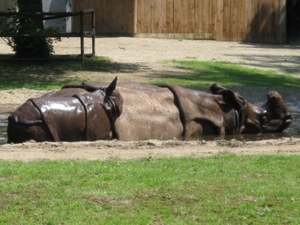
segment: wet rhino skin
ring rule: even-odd
[[[142,84],[119,84],[118,89],[123,99],[123,111],[119,118],[115,121],[115,128],[116,138],[120,140],[127,141],[154,139],[162,139],[182,138],[183,126],[180,119],[179,111],[174,102],[174,95],[170,92],[168,88],[163,88]]]

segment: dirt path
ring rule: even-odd
[[[147,39],[120,38],[97,38],[96,43],[96,55],[106,56],[118,63],[122,67],[118,71],[102,72],[94,72],[82,75],[83,80],[92,76],[102,81],[109,81],[117,75],[120,81],[132,81],[137,82],[148,81],[166,73],[188,73],[188,71],[181,70],[163,62],[164,60],[179,59],[192,59],[210,61],[228,61],[262,69],[270,69],[285,72],[291,71],[295,74],[300,76],[300,46],[278,46],[243,44],[228,42],[179,40]],[[53,160],[79,159],[96,160],[103,160],[114,158],[127,159],[145,157],[176,157],[189,156],[198,157],[231,152],[238,154],[300,154],[300,139],[294,138],[282,138],[273,140],[249,141],[238,141],[234,139],[229,141],[190,141],[186,142],[173,140],[169,141],[160,141],[154,140],[135,142],[106,141],[71,143],[37,143],[31,142],[15,145],[0,145],[0,159],[7,160],[17,160],[26,161],[46,159]],[[2,98],[0,105],[1,109],[12,110],[29,98],[40,96],[43,92],[24,89],[0,91]],[[65,39],[55,45],[56,53],[76,54],[80,52],[79,40],[73,39]],[[287,91],[284,96],[286,101],[293,101],[300,98],[300,91],[292,94]],[[0,47],[2,54],[12,52],[0,39]],[[88,54],[91,50],[91,42],[87,39],[85,49]],[[250,90],[260,94],[265,98],[265,89]]]
[[[264,154],[300,154],[300,139],[286,138],[276,140],[240,142],[235,140],[227,141],[176,141],[172,140],[168,141],[162,141],[154,140],[134,142],[124,142],[115,140],[109,141],[84,142],[68,143],[51,143],[47,142],[43,143],[39,143],[29,142],[21,144],[11,145],[4,145],[0,147],[0,159],[7,160],[16,160],[26,162],[36,160],[87,160],[96,160],[119,159],[123,160],[141,158],[180,157],[205,157],[219,154],[232,153],[241,155]]]

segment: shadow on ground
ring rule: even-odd
[[[61,86],[65,84],[81,81],[86,78],[79,76],[82,74],[92,72],[126,73],[131,73],[143,70],[148,69],[145,65],[120,63],[114,62],[107,58],[103,57],[97,57],[87,58],[83,66],[81,66],[80,62],[74,61],[67,61],[59,62],[55,61],[43,62],[0,62],[0,89],[7,89],[20,88],[24,87],[38,89],[43,89],[45,82],[53,86]]]
[[[227,63],[208,62],[190,61],[174,61],[175,65],[174,66],[179,70],[175,71],[163,71],[159,74],[149,74],[149,78],[155,76],[161,80],[151,82],[154,84],[167,83],[173,83],[184,86],[196,88],[207,87],[214,83],[219,83],[225,86],[233,87],[235,86],[270,87],[295,88],[300,88],[300,83],[298,79],[292,75],[283,75],[271,70],[250,69],[235,64]]]
[[[292,54],[295,50],[299,51],[300,45],[272,45],[272,49],[285,50],[291,53],[290,55],[280,55],[268,54],[268,50],[270,49],[270,45],[256,44],[255,45],[249,44],[249,49],[260,48],[263,54],[251,54],[251,51],[246,51],[245,54],[227,54],[227,56],[231,56],[240,58],[240,59],[245,61],[245,65],[254,67],[262,69],[271,69],[276,68],[282,72],[291,73],[300,76],[300,56]],[[245,48],[245,45],[242,46]]]

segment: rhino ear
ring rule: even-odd
[[[278,92],[274,91],[270,91],[267,96],[268,98],[268,102],[272,104],[273,106],[277,107],[283,105],[284,105],[283,99],[281,95]]]
[[[237,109],[241,109],[240,108],[245,106],[245,99],[241,96],[239,94],[235,93],[232,91],[227,89],[227,90],[220,91],[219,94],[223,96],[223,99],[226,104],[233,107]]]
[[[216,83],[215,83],[211,85],[210,90],[212,94],[219,95],[221,91],[227,90],[227,89]]]
[[[118,78],[116,77],[106,89],[106,91],[105,91],[107,96],[111,96],[113,92],[116,88],[116,86]]]

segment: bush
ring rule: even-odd
[[[7,37],[9,38],[4,38],[5,42],[10,46],[15,53],[16,58],[47,58],[54,53],[53,41],[59,41],[61,38],[39,37]],[[58,28],[51,27],[44,30],[43,21],[43,15],[14,15],[10,20],[4,19],[2,22],[2,27],[4,27],[1,32],[5,33],[30,34],[38,35],[59,33]],[[25,12],[30,13],[38,12],[42,12],[42,0],[19,0],[15,3],[19,13]],[[11,8],[9,11],[13,11]]]

